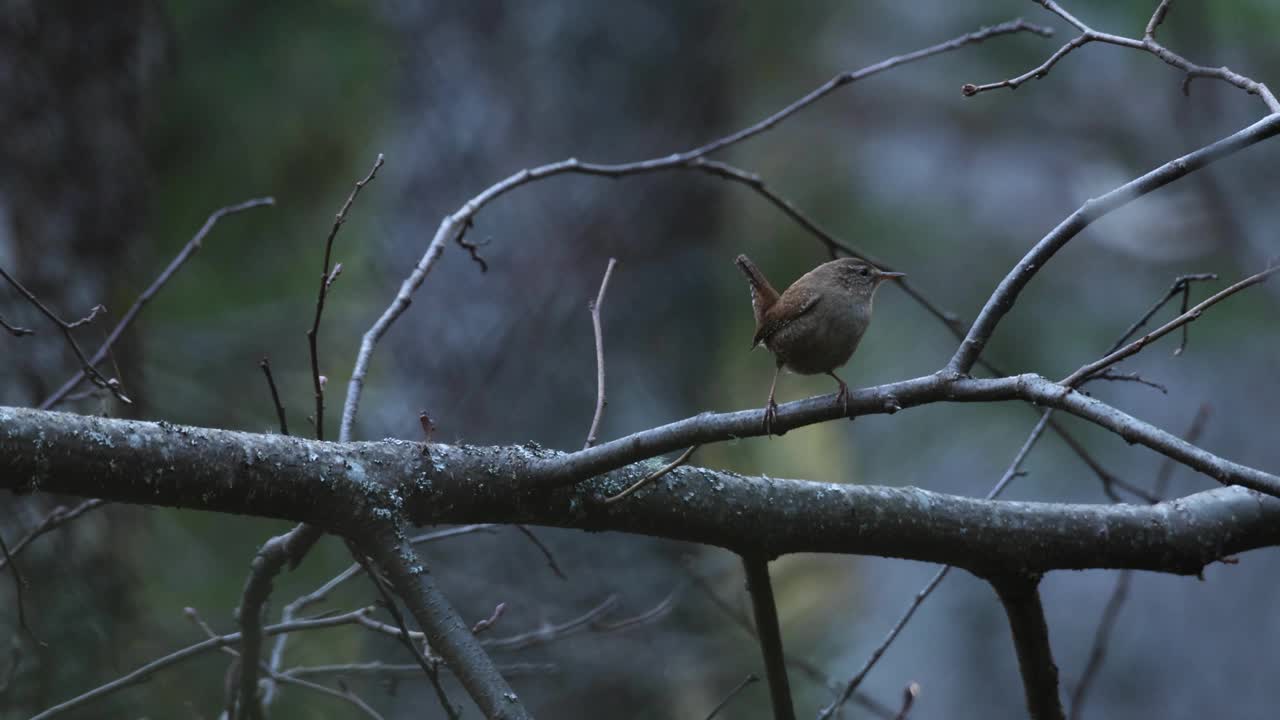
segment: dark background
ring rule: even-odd
[[[269,193],[279,206],[228,218],[147,311],[114,357],[137,408],[91,396],[67,408],[271,433],[277,422],[257,362],[270,354],[295,433],[307,432],[311,401],[306,345],[325,234],[352,184],[385,152],[387,164],[358,201],[334,251],[343,266],[320,332],[332,437],[359,336],[384,308],[446,214],[514,170],[569,157],[612,163],[660,156],[708,141],[771,113],[835,74],[1018,16],[1059,29],[1052,41],[1025,34],[994,39],[850,86],[721,157],[755,172],[836,235],[903,270],[936,301],[968,320],[1024,250],[1085,200],[1261,117],[1263,104],[1226,84],[1198,80],[1184,98],[1178,73],[1147,53],[1091,44],[1020,89],[963,98],[958,88],[1024,73],[1073,35],[1032,2],[690,3],[143,2],[104,5],[8,0],[0,53],[0,261],[70,318],[101,301],[112,313],[81,333],[90,348],[216,207]],[[780,287],[827,257],[819,243],[752,192],[697,173],[676,172],[618,180],[564,176],[521,188],[484,209],[472,230],[489,272],[452,246],[375,355],[356,436],[419,438],[417,412],[429,411],[439,440],[580,447],[595,403],[594,348],[587,309],[609,256],[619,259],[603,312],[610,401],[601,432],[606,439],[703,411],[762,406],[773,364],[765,353],[747,353],[752,328],[746,288],[731,259],[746,251]],[[610,633],[584,632],[497,660],[556,664],[557,672],[512,677],[538,717],[699,718],[760,662],[757,647],[689,579],[703,577],[735,608],[746,608],[739,563],[725,551],[651,539],[538,529],[570,579],[561,582],[520,534],[507,528],[430,545],[425,556],[465,618],[475,621],[506,601],[495,637],[573,618],[617,594],[617,619],[647,611],[675,591],[674,610],[659,621]],[[23,558],[32,623],[49,647],[26,651],[0,717],[24,717],[204,636],[181,613],[192,605],[219,631],[234,630],[233,613],[255,548],[287,525],[191,512],[108,509],[41,540]],[[1026,290],[985,354],[1006,369],[1060,377],[1100,354],[1180,273],[1219,272],[1222,287],[1276,256],[1275,148],[1265,143],[1137,202],[1083,232]],[[1280,696],[1264,670],[1276,662],[1277,553],[1265,550],[1192,579],[1138,574],[1085,714],[1096,717],[1268,716]],[[1023,406],[939,405],[702,449],[694,462],[750,473],[983,495],[998,478],[1034,421]],[[1095,384],[1093,393],[1157,425],[1181,433],[1203,403],[1213,411],[1201,444],[1246,465],[1278,466],[1272,411],[1280,397],[1279,287],[1273,283],[1217,306],[1192,328],[1189,349],[1176,359],[1168,340],[1122,366],[1168,386],[1168,394],[1132,384]],[[890,706],[911,680],[923,687],[912,718],[1020,717],[1024,706],[1006,622],[986,584],[956,572],[923,608],[863,687]],[[935,567],[873,558],[789,556],[772,565],[787,647],[841,680],[856,670]],[[1268,81],[1280,58],[1273,36],[1280,8],[1257,1],[1176,4],[1160,37],[1190,59]],[[914,376],[941,367],[956,344],[942,326],[894,286],[880,292],[875,323],[843,376],[855,387]],[[76,717],[216,717],[228,658],[211,653],[104,701]],[[3,290],[0,314],[42,334],[0,341],[0,403],[33,404],[76,367],[62,340],[15,294]],[[1052,574],[1043,593],[1066,694],[1078,680],[1114,573]],[[1098,481],[1055,436],[1045,437],[1007,498],[1105,503]],[[285,667],[377,657],[404,663],[401,649],[348,628],[294,638]],[[1066,422],[1112,472],[1149,486],[1158,456],[1069,418]],[[350,684],[390,718],[441,714],[426,684],[414,678],[393,688],[355,677]],[[275,608],[344,568],[350,556],[331,538],[277,583]],[[1066,7],[1097,29],[1138,37],[1155,3],[1076,1]],[[287,687],[271,709],[274,718],[350,718],[349,707]],[[0,508],[4,537],[17,538],[59,500],[7,498]],[[768,717],[763,682],[738,697],[725,717]],[[833,391],[830,379],[783,376],[780,400]],[[793,671],[800,715],[812,715],[830,695]],[[371,587],[355,583],[329,607],[370,603]],[[1212,481],[1178,470],[1173,492],[1200,490]]]

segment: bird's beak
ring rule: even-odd
[[[879,277],[882,281],[885,280],[897,278],[905,278],[907,274],[900,272],[879,271]]]

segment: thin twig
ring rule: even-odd
[[[324,439],[324,380],[320,371],[317,344],[319,327],[328,291],[341,266],[331,269],[331,260],[333,244],[337,234],[345,222],[348,213],[358,195],[365,185],[372,181],[380,167],[384,164],[384,155],[379,153],[371,170],[362,180],[358,181],[337,214],[325,241],[322,268],[320,276],[313,322],[307,333],[315,402],[314,424],[318,441]]]
[[[520,532],[533,544],[540,550],[546,560],[549,567],[556,576],[563,580],[568,580],[567,576],[559,566],[553,554],[547,546],[526,526],[522,524],[516,524],[514,527]]]
[[[615,178],[661,171],[698,169],[698,163],[707,155],[765,132],[789,117],[841,87],[902,65],[953,50],[997,36],[1027,32],[1047,37],[1052,36],[1052,30],[1017,19],[978,30],[930,47],[888,59],[852,72],[841,73],[773,114],[743,129],[692,149],[637,162],[618,164],[583,163],[575,158],[519,171],[482,191],[453,213],[443,218],[430,244],[383,313],[363,336],[348,386],[339,438],[344,442],[350,439],[373,352],[390,327],[409,306],[413,295],[434,267],[446,246],[467,230],[477,214],[492,201],[521,186],[552,176],[571,173]]]
[[[607,621],[602,618],[597,619],[591,623],[591,630],[598,632],[613,632],[629,628],[634,626],[646,624],[665,617],[674,608],[676,599],[681,593],[683,586],[676,586],[665,598],[652,608],[637,615],[614,621]]]
[[[749,674],[716,705],[706,717],[706,720],[711,720],[739,693],[751,684],[758,682],[760,678],[753,673]]]
[[[290,435],[288,428],[285,410],[282,404],[271,370],[269,358],[265,354],[259,364],[268,384],[273,404],[278,417],[281,435]]]
[[[620,501],[631,495],[647,484],[658,479],[687,462],[700,445],[692,445],[672,462],[640,479],[617,494],[604,499],[603,503],[610,504]]]
[[[30,531],[10,549],[10,556],[16,558],[31,541],[67,523],[92,510],[107,505],[106,501],[99,499],[90,499],[82,502],[70,509],[64,506],[57,506],[51,511]],[[4,568],[7,564],[7,559],[0,563],[0,569]]]
[[[478,634],[487,630],[493,626],[503,615],[507,606],[505,602],[498,602],[490,616],[476,622],[471,629],[472,634]]]
[[[774,597],[768,570],[768,559],[762,555],[742,552],[741,556],[745,572],[748,590],[751,597],[758,639],[763,657],[773,711],[774,720],[794,720],[795,712],[787,675],[782,640]]]
[[[610,278],[617,261],[611,257],[608,261],[596,299],[588,303],[588,307],[592,323],[595,345],[597,372],[597,398],[593,417],[585,443],[584,448],[591,447],[597,441],[599,426],[607,403],[605,377],[605,367],[601,311]]]
[[[1164,295],[1158,300],[1119,337],[1108,350],[1106,354],[1110,354],[1124,345],[1134,334],[1148,323],[1153,316],[1171,300],[1180,294],[1186,297],[1191,283],[1217,280],[1218,276],[1213,273],[1201,273],[1178,276]],[[1180,312],[1186,312],[1185,306]]]
[[[27,584],[11,554],[7,544],[0,533],[0,552],[13,577],[16,601],[15,600],[18,621],[20,628],[38,645],[45,645],[34,633],[27,621],[25,612],[24,591]]]
[[[1216,293],[1162,326],[1125,346],[1097,360],[1082,367],[1062,380],[1060,384],[1066,387],[1074,387],[1106,368],[1141,351],[1146,345],[1183,326],[1198,319],[1205,309],[1242,290],[1262,282],[1272,275],[1280,271],[1280,263],[1242,280]]]
[[[259,669],[274,681],[299,687],[340,699],[351,704],[375,720],[383,720],[382,716],[357,695],[353,693],[343,685],[342,690],[336,690],[323,685],[299,678],[286,676],[276,672],[264,665]],[[218,634],[200,616],[194,608],[188,607],[185,614],[212,639],[217,638]],[[241,662],[240,654],[232,648],[224,646],[218,649],[236,659],[234,663]],[[229,710],[228,716],[232,715]]]
[[[253,208],[274,205],[273,197],[261,197],[218,209],[209,215],[205,222],[147,289],[143,291],[90,358],[88,365],[94,367],[108,356],[110,350],[144,307],[167,283],[194,253],[200,249],[205,238],[221,218]],[[39,409],[48,409],[57,405],[71,393],[87,375],[83,368],[70,378],[56,391],[39,404]]]
[[[348,543],[354,558],[363,566],[366,574],[381,596],[385,607],[391,615],[399,632],[397,636],[405,647],[409,650],[430,681],[439,701],[447,716],[453,720],[459,718],[459,708],[453,705],[440,682],[438,661],[429,660],[413,640],[409,630],[384,579],[372,570],[359,548],[353,543]]]
[[[1142,40],[1095,31],[1051,0],[1034,0],[1049,11],[1063,18],[1081,33],[1056,51],[1042,64],[1017,77],[983,85],[965,84],[962,88],[963,95],[970,96],[1000,88],[1015,89],[1029,80],[1043,78],[1062,59],[1076,49],[1092,42],[1100,42],[1148,52],[1167,64],[1184,72],[1183,91],[1187,94],[1189,82],[1195,77],[1208,77],[1223,81],[1262,99],[1270,114],[1280,113],[1280,103],[1266,85],[1234,72],[1225,67],[1212,68],[1198,65],[1170,50],[1155,40],[1154,33],[1169,11],[1169,2],[1161,2],[1147,25]]]
[[[96,318],[99,313],[105,310],[101,305],[95,306],[86,317],[74,322],[66,322],[42,302],[15,278],[0,267],[0,276],[22,295],[47,318],[57,326],[78,360],[84,373],[98,386],[111,392],[117,399],[126,404],[133,402],[122,392],[118,378],[108,379],[99,372],[85,355],[73,333],[73,329]],[[41,409],[46,409],[42,404]]]
[[[3,316],[0,316],[0,328],[5,330],[15,337],[21,337],[35,334],[34,330],[27,328],[13,325],[7,322]]]
[[[46,720],[128,687],[148,680],[158,671],[215,649],[236,645],[241,640],[241,634],[237,632],[219,636],[191,645],[150,662],[114,680],[34,715],[30,720]],[[264,635],[274,635],[354,624],[370,611],[369,607],[331,617],[278,624],[263,628]]]

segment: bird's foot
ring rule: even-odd
[[[777,419],[777,412],[778,406],[776,402],[771,398],[765,408],[762,426],[765,434],[771,436],[774,434],[774,429]],[[784,432],[777,432],[778,436],[784,434]]]
[[[851,394],[847,385],[842,380],[839,384],[839,389],[837,393],[837,399],[841,402],[843,414],[847,417],[849,414],[849,402]]]

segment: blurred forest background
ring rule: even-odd
[[[1086,199],[1259,118],[1262,103],[1223,83],[1198,80],[1184,98],[1180,74],[1146,53],[1091,44],[1023,88],[962,98],[960,84],[997,81],[1030,70],[1073,34],[1032,2],[554,2],[120,2],[5,0],[0,42],[0,263],[70,317],[101,301],[111,312],[81,333],[91,348],[217,206],[272,194],[279,205],[223,219],[198,254],[148,308],[115,358],[137,406],[126,411],[94,396],[66,408],[261,432],[278,429],[257,361],[269,354],[296,434],[312,409],[306,346],[324,238],[342,201],[382,151],[387,165],[359,199],[334,251],[342,266],[320,333],[332,436],[360,335],[383,309],[445,214],[516,169],[570,157],[611,163],[660,156],[700,144],[766,116],[836,74],[1018,16],[1059,29],[1052,41],[1025,34],[997,38],[848,87],[721,158],[753,171],[838,236],[904,271],[936,301],[968,320],[1021,253]],[[430,413],[441,441],[581,446],[596,395],[588,305],[610,256],[620,260],[603,310],[610,399],[602,439],[702,412],[762,406],[773,365],[767,354],[746,352],[752,332],[747,290],[731,259],[746,251],[780,287],[827,257],[819,243],[753,193],[702,174],[676,172],[618,180],[568,176],[523,187],[482,212],[471,232],[489,271],[452,246],[376,355],[356,437],[419,439],[418,411]],[[463,617],[477,621],[505,602],[495,637],[573,618],[617,594],[616,619],[644,613],[675,592],[671,613],[654,622],[611,632],[584,632],[496,659],[544,665],[511,680],[541,718],[699,718],[760,662],[757,646],[690,578],[701,578],[734,609],[747,608],[740,565],[729,552],[648,538],[538,529],[569,579],[559,580],[520,533],[504,528],[429,545],[425,555]],[[191,605],[218,630],[228,632],[253,552],[284,524],[188,512],[109,508],[39,541],[24,557],[31,622],[48,647],[27,649],[0,706],[0,718],[22,718],[204,636],[181,612]],[[1182,273],[1218,272],[1223,286],[1280,254],[1277,149],[1272,141],[1177,183],[1091,227],[1035,279],[985,354],[1004,368],[1059,377],[1098,355]],[[1094,717],[1270,716],[1280,695],[1263,670],[1279,662],[1280,553],[1265,550],[1194,579],[1137,575],[1085,714]],[[694,461],[749,473],[985,495],[1034,423],[1024,406],[933,406],[703,449]],[[1213,408],[1202,445],[1259,468],[1280,466],[1273,411],[1280,399],[1279,284],[1236,296],[1193,327],[1187,352],[1171,358],[1171,340],[1126,365],[1170,391],[1114,382],[1092,392],[1153,423],[1181,433],[1204,402]],[[1020,717],[1025,706],[1004,614],[986,585],[957,572],[931,598],[862,688],[891,707],[911,680],[923,687],[912,718]],[[871,558],[788,556],[772,566],[787,649],[842,680],[856,670],[935,567]],[[1189,59],[1280,84],[1280,6],[1263,0],[1176,4],[1160,35]],[[876,320],[844,377],[857,387],[932,372],[955,348],[952,336],[896,287],[880,292]],[[216,717],[227,657],[211,653],[110,698],[76,717]],[[0,291],[0,315],[42,334],[0,341],[0,403],[35,404],[76,367],[64,344],[20,298]],[[1078,680],[1115,573],[1054,573],[1043,592],[1065,692]],[[1048,435],[1007,498],[1107,502],[1093,474],[1056,438]],[[401,648],[347,628],[294,638],[285,666],[403,658]],[[344,545],[330,537],[276,584],[272,613],[351,562]],[[1159,459],[1089,426],[1065,420],[1114,474],[1148,486]],[[426,682],[348,681],[390,718],[441,715]],[[1072,0],[1066,7],[1097,29],[1139,38],[1155,0]],[[348,706],[288,688],[271,709],[275,719],[352,717]],[[0,507],[4,537],[19,537],[59,499],[7,497]],[[736,699],[725,717],[767,718],[767,690],[761,682]],[[829,378],[783,377],[780,400],[834,391]],[[811,716],[831,695],[793,670],[799,713]],[[327,607],[371,603],[373,588],[356,582]],[[1170,491],[1188,493],[1213,482],[1179,469]]]

